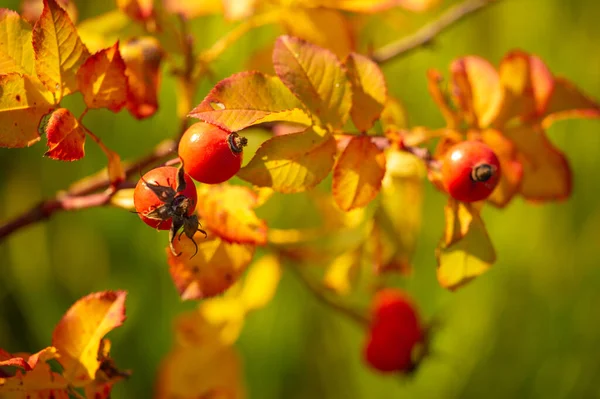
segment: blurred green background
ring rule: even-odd
[[[486,209],[484,217],[498,253],[498,263],[487,273],[454,294],[439,287],[435,275],[434,248],[442,232],[444,197],[427,186],[422,236],[415,261],[415,277],[404,285],[416,298],[425,318],[441,316],[446,324],[434,341],[435,355],[424,362],[414,378],[383,377],[366,369],[361,361],[362,332],[344,318],[317,302],[291,275],[285,274],[275,299],[265,309],[250,316],[238,345],[243,357],[249,398],[258,399],[285,398],[543,398],[600,398],[600,178],[600,121],[572,120],[556,123],[547,134],[568,155],[574,174],[574,193],[568,202],[533,206],[517,198],[506,210]],[[157,365],[172,345],[172,318],[195,304],[181,303],[169,277],[164,252],[167,236],[146,227],[134,216],[122,210],[103,208],[60,214],[48,221],[22,230],[0,243],[0,346],[10,352],[25,351],[34,352],[50,344],[53,327],[73,301],[93,291],[118,288],[128,290],[127,322],[108,336],[113,340],[112,354],[120,367],[135,371],[130,381],[116,385],[113,398],[151,398]],[[556,75],[564,75],[590,95],[600,100],[600,3],[595,0],[504,0],[443,34],[431,49],[422,50],[384,66],[390,92],[405,102],[412,125],[442,126],[442,120],[426,90],[425,70],[432,67],[446,72],[452,58],[475,53],[497,64],[506,52],[516,47],[539,55]],[[11,218],[104,165],[105,157],[92,141],[86,147],[86,158],[76,163],[62,163],[43,158],[44,141],[28,149],[0,150],[0,220]],[[161,109],[153,118],[140,123],[125,113],[89,112],[86,125],[126,159],[142,155],[176,130],[174,81],[166,75],[161,90]],[[244,59],[260,44],[268,43],[272,31],[263,29],[247,35],[223,56],[217,70],[219,79],[244,68]],[[418,27],[425,19],[440,12],[439,8],[424,16],[405,18],[401,27],[393,17],[374,27],[375,46]],[[201,18],[193,25],[200,47],[207,47],[230,27],[217,18]],[[291,198],[278,208],[273,224],[299,225],[306,216]],[[112,8],[112,2],[81,2],[77,2],[81,20]],[[205,96],[211,85],[206,82],[198,93],[196,103]],[[18,1],[3,0],[1,6],[18,10]]]

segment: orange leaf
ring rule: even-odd
[[[336,10],[324,9],[298,8],[295,7],[291,8],[283,8],[280,15],[283,28],[287,34],[303,39],[318,46],[326,48],[332,51],[341,59],[346,58],[350,52],[354,50],[355,37],[354,37],[351,24],[343,14]]]
[[[12,398],[61,399],[69,399],[68,390],[68,383],[60,374],[53,372],[47,362],[49,360],[57,357],[57,353],[56,348],[48,347],[33,355],[22,354],[16,355],[11,359],[15,364],[1,364],[5,362],[0,362],[0,366],[7,365],[16,366],[24,369],[22,370],[17,370],[15,374],[6,376],[0,372],[0,395],[4,398]],[[0,350],[0,359],[7,355],[12,356]],[[24,362],[24,357],[28,358],[24,368],[20,359]]]
[[[446,224],[444,238],[436,250],[436,255],[438,260],[437,277],[441,286],[452,290],[457,289],[488,270],[495,261],[496,255],[478,210],[471,204],[465,204],[450,198],[445,208]]]
[[[32,27],[15,12],[7,9],[0,9],[0,26],[3,26],[0,30],[0,74],[7,74],[15,72],[19,73],[23,73],[34,76],[34,56],[33,49],[31,45],[32,35]]]
[[[15,73],[4,75],[0,75],[0,127],[0,147],[23,147],[31,145],[39,140],[38,126],[41,118],[51,110],[52,106],[42,92],[40,92],[38,86],[34,84],[29,76]]]
[[[74,26],[66,12],[53,0],[44,0],[44,9],[33,29],[33,45],[36,61],[35,65],[37,73],[41,81],[51,92],[56,93],[59,101],[65,95],[77,90],[76,74],[79,67],[90,54],[81,41]]]
[[[479,132],[482,141],[492,148],[499,159],[502,173],[501,173],[499,182],[496,188],[488,198],[487,200],[494,205],[500,207],[506,206],[516,194],[520,191],[523,174],[523,167],[519,159],[519,155],[516,146],[499,131],[490,129]]]
[[[377,196],[385,173],[386,163],[384,154],[376,145],[372,143],[371,138],[367,136],[357,136],[352,138],[345,150],[341,154],[333,170],[333,195],[339,207],[345,211],[366,206],[372,200]]]
[[[352,86],[352,107],[350,113],[353,121],[358,130],[362,132],[366,132],[380,116],[384,108],[387,95],[387,90],[384,76],[377,64],[368,58],[359,54],[351,53],[346,60],[346,66],[348,71],[348,75]]]
[[[493,121],[494,125],[500,126],[515,117],[527,118],[540,116],[547,107],[554,85],[553,76],[544,63],[538,57],[516,50],[507,54],[500,63],[499,72],[501,83],[504,88],[504,100],[500,109]]]
[[[312,124],[310,116],[306,113],[302,104],[277,77],[268,76],[258,72],[241,72],[219,82],[198,106],[193,109],[188,115],[218,126],[229,131],[237,131],[259,123],[278,121],[284,121],[302,124],[307,126]]]
[[[421,227],[423,201],[424,179],[426,172],[426,168],[422,160],[413,155],[401,151],[390,150],[386,152],[387,162],[387,168],[385,176],[382,182],[380,207],[376,211],[374,219],[374,230],[369,238],[373,246],[374,265],[376,272],[380,273],[393,271],[408,274],[412,268],[411,264]]]
[[[452,129],[458,127],[460,118],[456,110],[451,105],[448,97],[445,91],[443,91],[441,86],[443,81],[443,77],[439,71],[432,69],[427,71],[428,86],[428,90],[434,101],[439,108],[446,122],[447,127]]]
[[[68,109],[60,108],[47,115],[46,115],[40,125],[40,131],[46,134],[48,142],[47,141],[48,150],[44,155],[57,160],[72,161],[81,159],[84,155],[84,147],[86,135],[86,130],[72,114]]]
[[[594,100],[583,93],[571,83],[565,79],[557,78],[554,81],[553,90],[547,106],[544,112],[544,117],[542,125],[545,129],[558,120],[569,118],[600,118],[600,105]]]
[[[21,16],[31,24],[35,24],[39,18],[43,11],[44,4],[42,0],[21,0]],[[76,6],[74,2],[70,0],[57,0],[57,3],[64,9],[65,9],[73,23],[76,23],[78,18],[78,11]]]
[[[452,80],[453,86],[452,93],[456,102],[463,114],[463,118],[472,126],[485,127],[493,120],[498,113],[503,99],[503,92],[498,74],[493,66],[486,60],[480,57],[474,56],[468,56],[456,60],[451,64]]]
[[[209,237],[205,238],[203,234],[198,231],[193,238],[198,247],[198,253],[192,257],[196,251],[194,243],[186,236],[182,236],[180,240],[175,238],[174,245],[176,252],[181,252],[181,256],[174,256],[170,248],[166,248],[170,274],[180,295],[183,300],[208,298],[222,293],[235,283],[251,261],[255,250],[254,245],[244,244],[230,244],[213,235],[209,230]]]
[[[88,295],[78,300],[64,315],[54,330],[52,339],[52,343],[58,350],[60,354],[59,360],[64,370],[63,375],[73,386],[82,386],[94,380],[101,363],[99,356],[102,338],[113,329],[120,326],[125,319],[125,301],[127,293],[123,291],[104,291]]]
[[[201,345],[199,346],[176,346],[163,360],[159,368],[157,390],[154,398],[159,399],[197,399],[201,398],[212,399],[245,399],[245,390],[243,384],[243,376],[239,356],[233,346],[209,345]]]
[[[125,75],[125,64],[119,52],[117,42],[112,47],[102,50],[88,58],[80,68],[77,74],[78,84],[78,89],[82,92],[86,105],[90,108],[107,108],[116,113],[125,105],[127,97],[127,79]]]
[[[568,162],[564,154],[555,147],[547,138],[542,128],[538,126],[524,125],[503,129],[503,134],[515,144],[519,152],[519,159],[523,166],[523,175],[520,192],[527,199],[541,201],[565,199],[570,196],[572,189],[572,173]]]
[[[342,127],[349,116],[352,100],[351,88],[342,65],[337,57],[332,52],[300,39],[288,36],[281,36],[276,41],[273,53],[273,63],[277,74],[282,81],[319,120],[323,126],[327,126],[331,129]]]
[[[327,176],[333,167],[336,148],[336,142],[331,134],[324,134],[313,128],[300,133],[293,133],[274,137],[264,142],[249,163],[238,172],[237,176],[259,187],[272,187],[275,191],[287,193],[304,191],[315,186]]]
[[[232,243],[262,245],[266,244],[267,227],[265,222],[257,217],[253,209],[257,204],[257,194],[247,187],[224,184],[220,185],[212,185],[198,193],[198,211],[205,226],[225,241]]]
[[[152,37],[141,37],[129,40],[123,43],[120,49],[120,53],[126,65],[126,72],[128,83],[127,108],[132,115],[138,119],[146,118],[154,114],[158,108],[158,93],[160,82],[160,66],[164,53],[158,41]]]

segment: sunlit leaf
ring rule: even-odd
[[[338,11],[320,8],[321,9],[297,8],[283,8],[280,15],[281,19],[281,23],[285,32],[290,35],[307,41],[321,47],[327,48],[337,55],[340,59],[344,59],[350,52],[354,50],[354,44],[355,40],[350,22],[346,18],[343,14]]]
[[[277,77],[268,76],[258,72],[242,72],[220,81],[197,107],[190,112],[189,116],[197,118],[230,131],[237,131],[252,125],[265,122],[283,121],[312,125],[311,117],[305,112],[302,104]]]
[[[199,232],[192,237],[199,247],[196,255],[192,257],[196,251],[194,243],[184,235],[179,239],[174,239],[174,246],[177,253],[182,252],[180,256],[174,256],[170,248],[166,247],[170,274],[180,295],[183,300],[200,299],[211,297],[222,293],[237,281],[252,259],[255,249],[254,245],[244,244],[232,244],[225,242],[209,231],[209,235],[206,239],[203,234]]]
[[[328,126],[333,129],[342,127],[348,118],[352,100],[351,88],[342,65],[337,57],[330,51],[309,43],[303,40],[287,36],[280,36],[276,42],[273,53],[273,61],[276,73],[283,82],[305,105],[320,121],[323,126]]]
[[[22,76],[16,73],[4,75],[0,75],[0,127],[0,147],[23,147],[31,145],[39,140],[38,126],[41,118],[51,110],[52,106],[47,98],[31,80],[26,74]]]
[[[382,183],[380,199],[380,205],[375,214],[373,231],[370,237],[374,261],[375,271],[379,273],[393,271],[406,274],[412,270],[411,265],[421,227],[423,200],[423,186],[426,169],[422,160],[413,155],[401,151],[389,150],[386,152],[387,162],[387,170]]]
[[[347,57],[346,64],[348,74],[352,87],[352,107],[350,112],[353,122],[360,132],[364,132],[371,128],[373,124],[380,116],[386,102],[387,90],[384,76],[377,64],[368,58],[359,54],[353,53]]]
[[[125,301],[127,293],[123,291],[104,291],[88,295],[78,300],[64,315],[54,330],[52,340],[52,344],[60,353],[59,361],[64,370],[63,375],[70,383],[76,386],[82,386],[94,379],[101,363],[98,357],[102,338],[113,329],[120,326],[125,319]]]
[[[282,274],[281,266],[278,258],[274,254],[269,254],[262,257],[251,265],[250,269],[245,279],[240,295],[240,299],[246,310],[256,310],[262,308],[271,301],[275,294]]]
[[[372,143],[371,138],[367,136],[357,136],[352,138],[348,145],[338,159],[333,170],[333,195],[338,205],[342,209],[347,211],[356,208],[365,206],[376,197],[379,191],[386,167],[385,155],[376,145]]]
[[[335,258],[327,267],[323,280],[324,286],[340,295],[346,295],[350,293],[355,282],[358,276],[360,261],[357,251],[353,251],[344,253]]]
[[[519,152],[519,159],[523,167],[523,174],[520,192],[526,199],[541,201],[565,199],[570,196],[572,189],[572,173],[568,161],[562,152],[549,141],[541,127],[533,125],[523,125],[504,129],[502,133],[515,144]]]
[[[97,52],[110,46],[118,40],[122,45],[128,40],[147,34],[142,25],[133,23],[129,17],[118,9],[114,9],[103,14],[97,15],[86,19],[77,25],[77,31],[82,41],[91,52]],[[121,46],[121,53],[123,50],[123,46]]]
[[[82,65],[77,73],[78,87],[82,93],[87,107],[92,108],[107,108],[114,112],[118,112],[125,104],[127,97],[127,79],[125,75],[125,63],[122,58],[119,51],[117,42],[112,47],[99,51],[88,58]]]
[[[48,150],[44,155],[56,160],[71,161],[82,159],[84,155],[84,147],[86,135],[86,130],[67,108],[59,108],[43,118],[45,119],[40,126],[40,131],[46,134]]]
[[[251,161],[237,173],[239,177],[259,187],[272,187],[275,191],[287,193],[304,191],[315,186],[327,176],[333,167],[336,148],[335,140],[332,135],[322,133],[312,129],[308,129],[304,132],[273,137],[262,144]]]
[[[508,204],[511,200],[520,190],[523,174],[523,167],[519,159],[517,148],[512,142],[504,137],[501,132],[492,129],[488,129],[480,132],[481,139],[492,149],[499,159],[502,173],[501,173],[499,182],[496,188],[487,200],[498,207],[503,207]]]
[[[553,90],[546,108],[544,111],[543,127],[546,128],[558,120],[569,118],[600,118],[600,106],[597,101],[587,96],[571,83],[565,79],[557,78],[554,81]]]
[[[551,73],[543,62],[538,57],[516,50],[507,54],[500,63],[499,72],[501,83],[504,89],[504,100],[498,114],[492,122],[498,126],[515,117],[527,118],[540,116],[546,108],[554,87],[554,80]]]
[[[224,8],[224,14],[226,19],[230,21],[236,21],[244,19],[250,17],[254,13],[257,2],[257,0],[222,0]]]
[[[198,17],[208,15],[220,14],[224,12],[224,5],[222,1],[208,0],[198,0],[181,2],[181,0],[163,0],[163,4],[166,10],[170,13],[183,15],[188,19],[192,19]]]
[[[44,9],[39,19],[34,26],[32,39],[35,56],[35,68],[41,81],[51,92],[56,93],[59,99],[68,94],[77,90],[76,74],[79,67],[90,54],[81,41],[74,26],[66,12],[53,0],[44,0]]]
[[[380,116],[380,121],[384,132],[397,130],[406,128],[408,125],[408,117],[405,109],[401,102],[397,99],[388,95],[386,98],[383,109]]]
[[[220,185],[213,185],[199,192],[198,201],[198,209],[203,225],[225,241],[233,243],[264,245],[266,241],[266,235],[267,227],[265,222],[257,217],[253,209],[257,206],[257,194],[247,187],[224,184]]]
[[[126,65],[126,72],[128,83],[127,108],[132,115],[139,119],[147,118],[155,113],[158,108],[158,92],[161,78],[159,69],[164,53],[158,41],[152,37],[141,37],[128,40],[122,44],[120,49],[121,55]]]
[[[444,238],[437,248],[436,253],[438,262],[437,277],[441,286],[452,290],[457,289],[488,270],[496,259],[496,254],[479,213],[472,205],[458,202],[450,198],[445,210],[446,224]]]
[[[494,67],[486,60],[477,56],[468,56],[456,60],[451,64],[452,82],[452,95],[463,114],[463,118],[472,126],[486,127],[493,120],[499,112],[503,99],[503,91],[498,74]]]
[[[157,389],[154,398],[159,399],[196,399],[200,398],[213,399],[242,399],[246,397],[243,382],[243,376],[239,356],[233,346],[211,345],[185,347],[177,345],[163,360],[159,368]]]
[[[0,74],[7,74],[15,72],[20,73],[25,73],[34,77],[34,58],[33,47],[31,46],[32,34],[32,27],[15,12],[7,9],[0,9],[0,49]]]
[[[37,353],[30,356],[26,354],[15,355],[14,359],[19,359],[24,360],[27,356],[26,368],[19,364],[11,364],[24,369],[22,370],[17,370],[14,375],[0,377],[0,394],[2,398],[11,399],[25,399],[29,398],[44,399],[69,399],[68,390],[68,382],[59,374],[51,370],[50,366],[46,362],[57,357],[56,349],[52,347],[48,347]],[[18,361],[12,363],[21,363]],[[0,362],[1,367],[3,362]]]

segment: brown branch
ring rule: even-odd
[[[435,37],[445,30],[461,21],[466,17],[479,11],[492,4],[499,2],[501,0],[465,0],[465,1],[448,9],[435,20],[424,26],[414,33],[389,44],[375,51],[371,56],[374,61],[381,64],[408,54],[417,49],[426,46],[432,42]]]

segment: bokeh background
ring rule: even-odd
[[[498,253],[498,263],[487,273],[454,294],[439,287],[435,275],[434,248],[442,232],[444,197],[428,186],[414,277],[403,285],[414,295],[425,318],[441,316],[445,325],[436,338],[434,356],[424,362],[414,378],[383,377],[368,370],[361,362],[362,333],[356,326],[318,302],[287,272],[274,299],[265,309],[251,315],[237,345],[243,357],[249,398],[259,399],[284,398],[334,398],[355,399],[400,398],[600,398],[600,178],[600,121],[570,120],[553,124],[548,133],[552,141],[566,152],[574,173],[574,192],[569,201],[538,206],[516,199],[506,210],[486,209],[484,217]],[[58,214],[50,220],[25,229],[0,242],[0,347],[12,352],[35,352],[49,344],[54,326],[73,301],[93,291],[118,288],[128,290],[127,322],[109,335],[113,342],[113,356],[120,367],[135,370],[130,380],[115,387],[113,398],[151,398],[158,364],[173,343],[172,318],[195,305],[180,301],[169,276],[164,253],[166,234],[149,229],[132,214],[110,207]],[[431,67],[446,71],[452,59],[467,54],[479,54],[497,64],[506,52],[517,47],[539,55],[555,74],[566,76],[591,96],[600,99],[600,2],[593,0],[505,0],[442,34],[431,49],[421,50],[384,66],[390,92],[405,102],[411,125],[442,126],[443,122],[426,90],[425,71]],[[5,221],[104,165],[105,157],[91,141],[86,147],[87,157],[76,163],[62,163],[43,158],[44,142],[27,149],[0,149],[0,220]],[[126,159],[142,155],[176,130],[174,80],[166,75],[161,90],[161,109],[153,118],[139,123],[126,113],[90,112],[86,118],[88,127]],[[242,69],[249,54],[274,36],[270,29],[261,29],[246,36],[222,58],[217,71],[219,79]],[[422,16],[392,13],[373,27],[376,46],[412,30],[453,2],[446,1],[437,9]],[[197,19],[193,29],[200,47],[207,47],[231,27],[216,16]],[[292,197],[271,213],[271,223],[292,226],[308,217]],[[79,1],[80,21],[114,7],[111,2]],[[0,6],[18,10],[18,1],[2,0]],[[196,98],[198,103],[212,86],[204,83]]]

